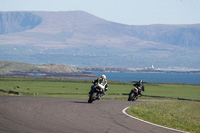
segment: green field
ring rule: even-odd
[[[91,81],[87,80],[66,80],[46,79],[20,78],[0,78],[0,90],[21,92],[21,95],[32,95],[37,94],[37,96],[53,96],[55,95],[59,97],[68,97],[72,95],[75,95],[72,97],[77,98],[88,98],[88,93],[92,84]],[[142,93],[144,94],[146,98],[149,97],[156,96],[161,97],[174,98],[193,99],[200,100],[200,85],[195,85],[173,84],[169,84],[149,83],[145,83],[145,92]],[[114,98],[112,97],[121,98],[125,97],[127,101],[127,95],[130,91],[133,86],[131,82],[122,82],[108,81],[109,86],[108,87],[109,89],[105,98]],[[16,86],[20,86],[19,88]]]
[[[142,119],[155,123],[169,127],[181,130],[192,132],[200,133],[200,85],[173,84],[149,83],[145,83],[145,92],[142,92],[144,96],[140,97],[137,101],[146,101],[151,103],[135,105],[129,108],[128,113],[129,113]],[[13,95],[9,91],[19,92],[19,95],[24,96],[54,97],[75,98],[88,99],[88,93],[92,84],[90,80],[63,80],[49,79],[17,78],[0,78],[0,94],[9,95]],[[108,81],[109,89],[103,99],[120,100],[127,100],[128,94],[133,86],[131,82],[122,82]]]

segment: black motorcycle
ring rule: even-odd
[[[105,87],[105,86],[102,85],[102,84],[99,84],[95,85],[92,87],[90,92],[89,95],[88,103],[91,103],[96,100],[100,100],[101,96],[102,96],[102,92]]]
[[[132,91],[129,93],[128,101],[136,101],[139,96],[139,91],[137,87],[134,88],[130,90]]]

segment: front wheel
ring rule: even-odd
[[[132,101],[133,93],[132,92],[129,94],[128,101]]]
[[[93,92],[90,96],[88,100],[88,103],[92,103],[95,99],[96,95],[96,92]]]
[[[129,95],[128,101],[134,101],[138,98],[137,97],[132,91]]]

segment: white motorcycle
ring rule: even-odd
[[[102,92],[104,91],[105,87],[106,86],[98,83],[99,84],[95,85],[92,87],[90,92],[89,95],[88,103],[91,103],[96,100],[100,100],[100,99],[102,96]]]

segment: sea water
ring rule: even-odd
[[[107,78],[107,80],[119,81],[123,81],[127,82],[143,80],[145,82],[162,83],[177,83],[194,84],[200,84],[200,74],[194,74],[176,73],[130,73],[112,72],[93,72],[96,76],[100,77],[103,74],[105,74]]]

